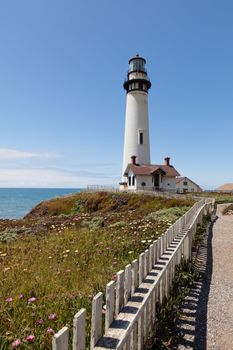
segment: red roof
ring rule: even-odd
[[[130,169],[135,175],[151,175],[156,172],[161,172],[166,176],[175,177],[180,175],[174,167],[170,165],[171,166],[165,165],[140,165],[128,164],[128,165],[125,171],[125,175],[127,175]]]

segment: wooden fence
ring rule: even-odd
[[[214,200],[207,199],[203,199],[198,202],[184,215],[180,218],[157,240],[152,243],[150,247],[140,254],[139,259],[126,266],[124,270],[118,271],[116,281],[112,281],[107,284],[105,297],[106,303],[103,307],[103,293],[99,293],[93,298],[92,305],[92,310],[90,344],[86,345],[86,309],[81,309],[75,316],[73,322],[73,350],[84,350],[87,348],[98,350],[114,349],[119,350],[141,350],[143,347],[151,331],[155,329],[156,325],[156,302],[163,303],[164,297],[168,297],[171,290],[175,272],[175,266],[180,264],[182,258],[190,261],[192,252],[192,240],[196,231],[197,225],[202,223],[203,217],[207,212],[212,213],[214,206]],[[64,327],[53,337],[52,344],[52,350],[68,350],[69,329]],[[105,323],[103,319],[105,313]]]

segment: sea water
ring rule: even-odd
[[[82,189],[78,189],[46,188],[0,188],[0,218],[14,219],[21,218],[27,214],[31,209],[39,203],[44,200],[51,199],[57,197],[82,191]]]

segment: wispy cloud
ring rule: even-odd
[[[46,159],[51,158],[55,158],[59,157],[59,155],[55,153],[49,152],[31,152],[18,150],[14,149],[0,148],[0,161],[22,160],[29,159],[39,158]]]
[[[0,172],[0,187],[73,187],[71,188],[85,187],[86,185],[101,184],[113,184],[115,179],[106,175],[102,175],[100,178],[96,173],[86,175],[80,174],[75,175],[66,171],[58,170],[36,169],[2,169]]]
[[[112,164],[104,164],[92,163],[80,164],[76,158],[71,156],[59,155],[53,152],[39,152],[23,151],[14,149],[0,148],[0,187],[70,187],[74,188],[83,187],[87,185],[98,184],[111,185],[119,182],[117,168]]]

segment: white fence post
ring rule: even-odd
[[[184,240],[184,256],[185,260],[189,261],[190,258],[189,253],[189,234],[190,236],[189,230],[186,237]]]
[[[153,265],[155,265],[155,263],[156,263],[158,259],[158,256],[157,249],[158,251],[157,246],[157,240],[153,242],[153,249],[154,251],[153,256],[154,260]]]
[[[147,248],[145,251],[144,266],[144,274],[143,279],[145,279],[149,271],[149,251]]]
[[[86,328],[85,330],[86,324],[86,311],[85,309],[81,309],[74,317],[73,324],[73,350],[85,350],[86,346],[85,348]]]
[[[98,341],[102,335],[102,317],[103,297],[103,293],[99,292],[93,299],[92,304],[92,312],[91,327],[91,331],[90,348],[93,349]]]
[[[138,350],[142,350],[143,349],[144,341],[144,311],[142,311],[138,321]]]
[[[161,256],[161,238],[159,238],[157,242],[157,260],[159,260]]]
[[[124,290],[124,305],[126,305],[131,295],[132,283],[132,281],[131,266],[132,265],[128,264],[125,269],[125,273]]]
[[[124,271],[122,270],[118,272],[117,273],[116,290],[116,305],[115,312],[116,316],[118,315],[121,309],[124,305]]]
[[[114,320],[115,306],[115,288],[116,284],[115,281],[112,281],[108,283],[106,287],[106,305],[105,324],[105,331],[106,333],[113,320]]]
[[[139,285],[141,284],[144,278],[144,268],[145,262],[144,264],[145,258],[145,253],[141,253],[139,256]]]
[[[151,244],[149,248],[149,272],[152,270],[153,266],[154,257],[153,256],[154,252],[153,248],[153,244]]]
[[[68,331],[69,333],[68,327],[63,327],[60,331],[53,336],[52,343],[52,350],[68,350]]]
[[[138,286],[138,260],[135,259],[132,263],[132,288],[131,293],[134,294],[136,289]]]

